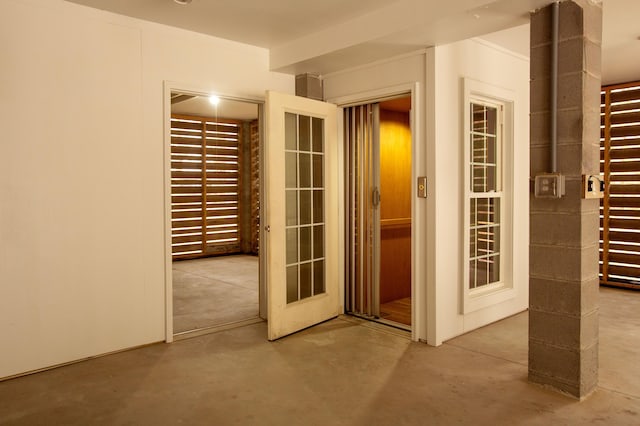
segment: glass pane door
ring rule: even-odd
[[[267,92],[267,142],[267,225],[269,230],[267,243],[269,260],[268,305],[269,340],[276,339],[338,315],[340,306],[339,297],[341,282],[338,272],[338,174],[336,109],[334,105],[294,96]]]

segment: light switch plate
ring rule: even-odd
[[[427,178],[423,176],[419,177],[418,176],[417,187],[417,196],[421,198],[427,198]]]
[[[565,193],[565,180],[564,176],[558,173],[543,173],[535,176],[534,189],[534,194],[536,198],[561,198]]]

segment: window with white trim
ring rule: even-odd
[[[468,183],[469,213],[469,277],[468,286],[471,291],[500,282],[501,278],[500,270],[501,200],[503,196],[502,185],[502,116],[504,109],[502,105],[495,104],[473,99],[469,106],[470,110],[469,137],[470,141],[468,163],[470,179]]]
[[[464,114],[463,130],[464,140],[463,184],[464,204],[464,269],[462,287],[462,314],[468,313],[494,305],[515,297],[516,291],[513,282],[513,232],[512,228],[513,192],[513,130],[514,92],[470,79],[465,79]]]

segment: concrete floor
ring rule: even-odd
[[[264,425],[578,425],[584,424],[640,425],[640,293],[613,289],[601,289],[600,387],[587,399],[580,402],[527,382],[527,313],[523,313],[449,341],[437,348],[410,341],[403,332],[348,317],[341,317],[272,343],[266,341],[266,325],[262,323],[168,344],[159,344],[100,358],[29,376],[0,383],[0,423],[4,425],[103,425],[199,425],[259,424]]]
[[[173,261],[173,291],[174,333],[180,333],[258,317],[258,257],[246,255],[234,255],[179,261]]]

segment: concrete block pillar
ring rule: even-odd
[[[302,74],[296,75],[295,82],[295,92],[296,96],[306,97],[308,98],[323,101],[323,84],[322,80],[319,75],[315,74],[306,73]]]
[[[578,398],[586,397],[596,386],[598,379],[598,310],[599,200],[582,198],[582,174],[599,174],[600,87],[602,15],[601,5],[589,0],[569,0],[559,3],[557,146],[557,171],[566,177],[566,194],[560,199],[535,198],[532,190],[530,198],[530,272],[529,381],[549,386]],[[552,4],[533,13],[531,17],[531,62],[530,87],[531,127],[530,131],[531,179],[538,173],[550,172],[550,89],[552,38]]]

